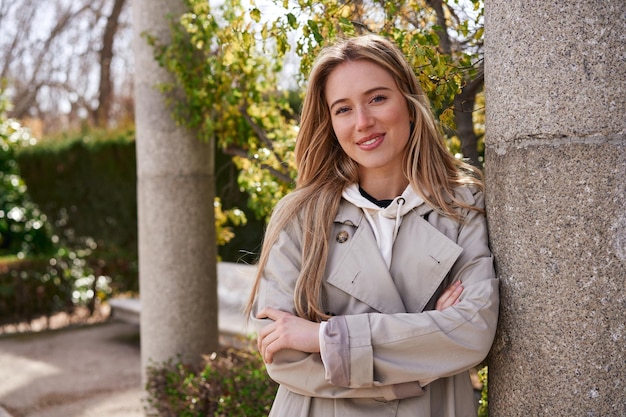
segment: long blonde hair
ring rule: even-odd
[[[283,199],[274,211],[266,232],[259,261],[257,276],[246,310],[249,317],[264,268],[267,263],[270,251],[282,230],[297,217],[302,230],[301,252],[302,260],[294,294],[295,314],[312,321],[320,321],[328,318],[323,307],[321,289],[328,253],[331,228],[339,206],[343,189],[349,184],[359,182],[357,164],[342,150],[333,131],[330,113],[325,96],[325,88],[328,77],[337,66],[348,61],[368,60],[389,72],[405,97],[414,124],[403,161],[404,172],[414,190],[434,209],[451,218],[461,221],[458,207],[479,210],[457,199],[453,190],[458,186],[472,184],[482,189],[481,172],[450,155],[431,112],[429,103],[420,86],[417,78],[401,51],[391,41],[376,35],[365,35],[344,40],[324,49],[318,57],[309,77],[301,115],[301,124],[295,148],[295,155],[298,173],[295,190]]]

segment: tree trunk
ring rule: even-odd
[[[481,67],[477,76],[463,87],[461,92],[455,96],[454,103],[454,110],[456,129],[462,145],[462,152],[464,157],[473,165],[477,167],[481,167],[481,162],[479,161],[478,142],[479,137],[476,134],[474,129],[473,114],[476,96],[483,86],[484,78],[484,73]]]
[[[102,48],[100,52],[100,77],[98,99],[98,106],[95,110],[95,124],[99,127],[106,127],[108,123],[113,95],[111,75],[111,63],[113,56],[113,48],[114,40],[119,24],[119,18],[125,4],[125,0],[115,0],[113,6],[111,13],[108,18],[103,37]]]
[[[439,51],[444,54],[449,55],[451,54],[451,41],[449,35],[447,31],[447,25],[445,13],[443,7],[442,0],[427,0],[427,4],[434,9],[437,19],[437,24],[439,27],[437,34],[439,38]]]
[[[474,79],[468,80],[462,90],[454,99],[454,107],[455,121],[457,134],[461,142],[463,155],[472,165],[480,167],[479,155],[477,146],[478,138],[474,129],[473,116],[474,106],[476,95],[482,87],[483,81],[483,72],[481,66],[478,76]],[[448,25],[446,19],[446,14],[444,10],[444,2],[440,0],[426,0],[427,4],[435,11],[439,28],[437,32],[439,39],[439,52],[450,56],[452,52],[452,42],[447,30]]]

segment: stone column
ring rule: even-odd
[[[535,0],[490,0],[486,2],[485,34],[486,150],[487,207],[492,245],[501,282],[501,319],[489,362],[490,416],[626,416],[626,34],[626,2],[610,0],[551,1]]]
[[[201,354],[209,353],[217,348],[217,321],[216,246],[213,203],[215,192],[212,144],[199,142],[188,129],[177,127],[162,94],[155,85],[171,80],[170,75],[155,62],[152,49],[141,34],[145,31],[164,40],[169,39],[169,15],[178,16],[185,10],[184,0],[133,0],[133,7],[137,144],[139,261],[141,312],[140,324],[142,368],[181,355],[184,360],[199,363]]]

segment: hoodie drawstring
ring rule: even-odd
[[[393,240],[394,242],[396,238],[399,230],[402,218],[402,205],[403,207],[406,201],[403,197],[400,197],[396,199],[397,206],[395,223],[393,235]]]

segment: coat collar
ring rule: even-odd
[[[342,199],[335,221],[329,254],[327,282],[380,312],[385,313],[419,312],[425,308],[439,287],[463,249],[422,218],[433,210],[426,204],[421,204],[405,216],[393,249],[393,259],[390,269],[388,269],[379,250],[373,233],[361,209]]]
[[[335,218],[335,223],[340,223],[357,226],[364,220],[364,215],[361,209],[353,204],[342,198],[341,203]],[[433,209],[425,203],[423,202],[418,206],[414,210],[417,215],[422,217],[428,213],[433,212]]]

